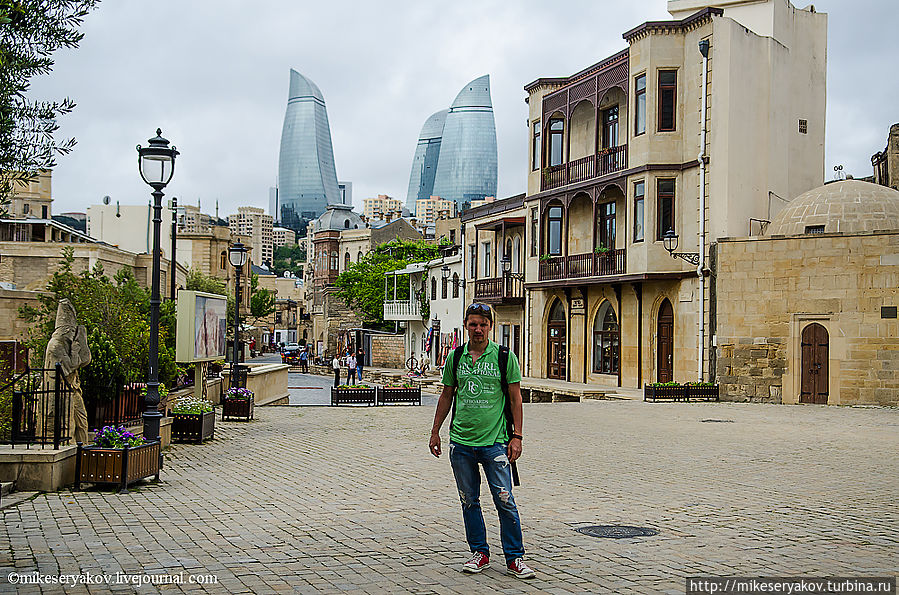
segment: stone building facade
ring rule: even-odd
[[[769,226],[765,236],[721,240],[717,245],[714,289],[716,309],[716,381],[720,383],[722,399],[782,403],[854,404],[899,405],[899,288],[899,192],[867,182],[848,180],[830,183],[796,198]]]
[[[886,146],[883,151],[879,151],[872,156],[871,160],[874,171],[873,182],[899,190],[899,123],[891,125],[887,138]]]

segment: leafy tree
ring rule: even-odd
[[[347,270],[341,273],[336,280],[336,294],[350,307],[359,311],[366,322],[378,326],[383,325],[383,306],[385,299],[385,275],[389,272],[403,268],[411,263],[429,261],[439,256],[439,246],[420,240],[414,241],[402,240],[397,238],[374,248],[357,263],[351,263]],[[397,299],[409,299],[409,284],[397,284]]]
[[[77,48],[84,34],[77,31],[85,16],[98,4],[100,0],[0,0],[0,213],[5,212],[13,187],[34,180],[39,172],[54,167],[56,156],[69,153],[75,145],[74,138],[57,142],[53,135],[58,129],[58,118],[76,107],[72,100],[34,102],[26,98],[33,77],[50,73],[54,64],[52,54],[60,48]]]
[[[250,314],[254,319],[254,323],[260,319],[267,317],[275,311],[276,296],[274,291],[259,287],[258,275],[252,273],[251,278]]]
[[[198,291],[220,295],[227,295],[225,282],[215,277],[207,276],[197,269],[191,268],[187,273],[185,286],[187,290]]]
[[[302,278],[303,274],[303,268],[306,262],[307,257],[305,244],[295,244],[291,246],[286,245],[278,247],[274,250],[272,267],[273,272],[278,276],[283,276],[285,271],[291,272],[294,276]]]

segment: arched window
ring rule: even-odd
[[[620,338],[620,328],[610,301],[605,301],[601,306],[594,321],[593,342],[593,372],[607,374],[618,374],[619,370]]]
[[[348,250],[345,254],[344,263],[344,270],[348,270],[351,261],[350,260],[350,254]]]
[[[453,289],[452,298],[459,298],[459,290],[460,282],[458,273],[453,273]]]
[[[563,145],[564,121],[560,118],[552,118],[549,122],[549,132],[547,157],[548,161],[547,165],[551,167],[561,165],[563,160]]]
[[[359,250],[357,254],[357,263],[362,261],[361,260],[363,255],[361,250]]]
[[[521,236],[516,235],[514,239],[514,244],[512,254],[512,272],[519,273],[520,271],[521,249]]]
[[[431,299],[434,300],[436,299],[437,291],[437,284],[436,277],[432,276],[431,281]]]
[[[447,299],[448,295],[447,291],[448,287],[448,281],[446,278],[442,278],[441,283],[441,299]]]
[[[350,227],[350,222],[349,220],[345,220],[344,227],[345,225],[345,229],[349,229]]]
[[[220,267],[223,271],[227,269],[228,261],[227,251],[222,251],[221,254],[221,262]]]

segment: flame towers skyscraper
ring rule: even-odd
[[[323,96],[316,84],[291,68],[288,101],[283,125],[280,148],[278,183],[278,197],[281,225],[292,228],[301,219],[313,219],[325,212],[327,205],[341,203],[339,191],[327,112]]]

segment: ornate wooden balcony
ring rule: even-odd
[[[622,248],[602,253],[590,253],[551,257],[539,263],[539,281],[597,277],[622,274],[626,273],[626,250]]]
[[[524,304],[524,299],[523,284],[522,280],[515,278],[507,274],[502,277],[495,278],[479,279],[475,281],[475,300],[486,303],[503,305]]]
[[[548,167],[544,171],[543,179],[541,183],[541,190],[550,190],[570,184],[587,180],[623,170],[627,168],[627,144],[600,150],[597,154],[578,159],[561,165]]]
[[[408,300],[399,300],[397,301],[385,301],[384,306],[384,320],[397,321],[404,321],[421,320],[421,308],[418,300],[406,301]]]

